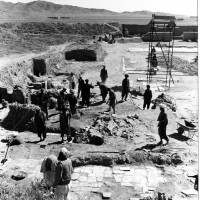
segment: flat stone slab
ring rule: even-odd
[[[118,170],[113,170],[113,174],[124,174],[124,171]]]
[[[195,190],[193,189],[190,189],[186,190],[182,190],[181,192],[186,195],[197,195],[199,193]]]
[[[130,171],[130,167],[120,167],[120,170],[123,171]]]
[[[78,173],[73,173],[71,179],[72,180],[77,180],[78,179],[80,174]]]
[[[134,187],[134,185],[128,182],[123,182],[122,181],[121,186],[131,187]]]
[[[111,196],[112,195],[111,192],[103,192],[102,196],[103,194],[102,198],[103,196],[103,199],[109,199]]]
[[[79,181],[82,182],[86,182],[87,181],[87,177],[85,176],[79,176]]]

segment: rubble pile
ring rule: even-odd
[[[96,130],[105,136],[116,136],[124,138],[128,140],[133,139],[134,135],[134,128],[137,126],[139,117],[136,113],[135,115],[129,115],[126,117],[116,117],[116,116],[112,118],[110,116],[104,115],[98,117],[95,121],[93,125],[92,129]]]
[[[156,98],[157,99],[152,100],[152,103],[155,105],[164,104],[173,111],[176,112],[176,104],[173,98],[168,95],[166,95],[163,93]]]

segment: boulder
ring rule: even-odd
[[[109,121],[107,128],[107,133],[108,131],[109,135],[113,135],[113,130],[116,126],[116,125],[113,121]]]
[[[104,143],[104,139],[101,133],[94,129],[90,129],[89,132],[88,136],[90,143],[90,144],[101,145]]]

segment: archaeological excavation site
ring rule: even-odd
[[[47,21],[39,21],[0,22],[0,29],[0,160],[0,200],[47,200],[56,199],[56,187],[47,187],[42,168],[44,160],[51,155],[59,159],[61,149],[67,148],[73,169],[69,185],[68,200],[99,200],[103,199],[118,200],[183,200],[187,199],[194,200],[198,198],[198,43],[197,24],[184,24],[173,16],[152,14],[144,24],[136,24],[116,22],[92,23],[85,22],[69,23],[63,20],[74,20],[74,18],[63,18],[49,17]],[[63,134],[62,119],[62,114],[69,112],[66,123],[67,128]],[[161,115],[166,117],[168,121],[165,128],[161,130]],[[152,94],[148,103],[146,99],[148,85]],[[101,71],[105,68],[107,74],[104,79]],[[38,123],[37,116],[38,112],[43,118]],[[102,88],[106,88],[106,94],[104,99]],[[128,86],[124,86],[124,80],[128,82]]]

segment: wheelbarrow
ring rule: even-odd
[[[177,130],[179,135],[185,134],[185,136],[189,138],[193,138],[193,137],[195,133],[196,131],[197,133],[197,129],[196,125],[195,125],[190,122],[186,120],[184,120],[184,123],[186,124],[183,124],[179,122],[177,122]],[[186,133],[187,131],[188,135],[186,135]]]

